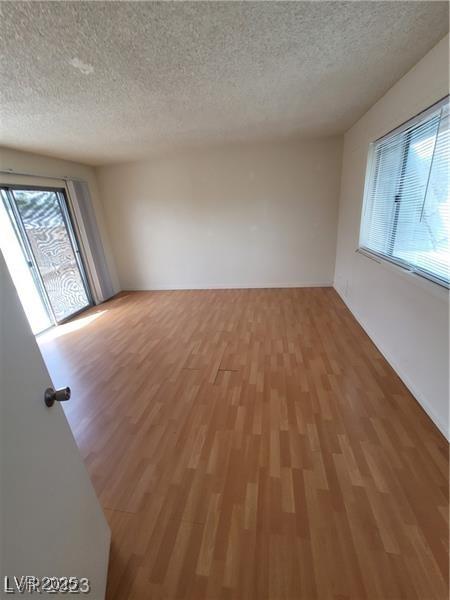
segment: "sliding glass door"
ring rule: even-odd
[[[60,323],[92,304],[88,285],[69,214],[64,191],[62,190],[9,187],[2,189],[2,197],[29,267],[32,271],[33,279],[53,323]]]

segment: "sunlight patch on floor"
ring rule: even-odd
[[[39,341],[50,341],[58,338],[72,332],[79,330],[88,325],[108,311],[106,310],[102,310],[86,316],[85,316],[64,324],[56,326],[45,332],[39,335]]]

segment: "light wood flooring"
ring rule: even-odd
[[[70,385],[73,392],[65,411],[113,532],[107,600],[170,600],[175,598],[237,600],[347,600],[448,599],[448,444],[331,288],[149,292],[125,293],[38,339],[56,386]]]

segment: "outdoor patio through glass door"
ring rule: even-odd
[[[50,189],[30,189],[23,187],[2,187],[1,192],[3,204],[19,242],[20,248],[31,272],[32,279],[41,299],[43,307],[47,312],[51,323],[58,324],[86,308],[92,304],[88,284],[71,221],[64,190]]]

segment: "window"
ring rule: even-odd
[[[449,172],[450,149],[449,104],[447,98],[372,144],[370,149],[360,239],[360,248],[449,287],[450,279],[450,249],[449,245],[450,217]]]
[[[0,245],[17,287],[33,331],[37,333],[54,324],[60,323],[87,308],[92,304],[87,280],[74,232],[65,194],[63,189],[44,188],[27,186],[2,186],[0,190]]]

